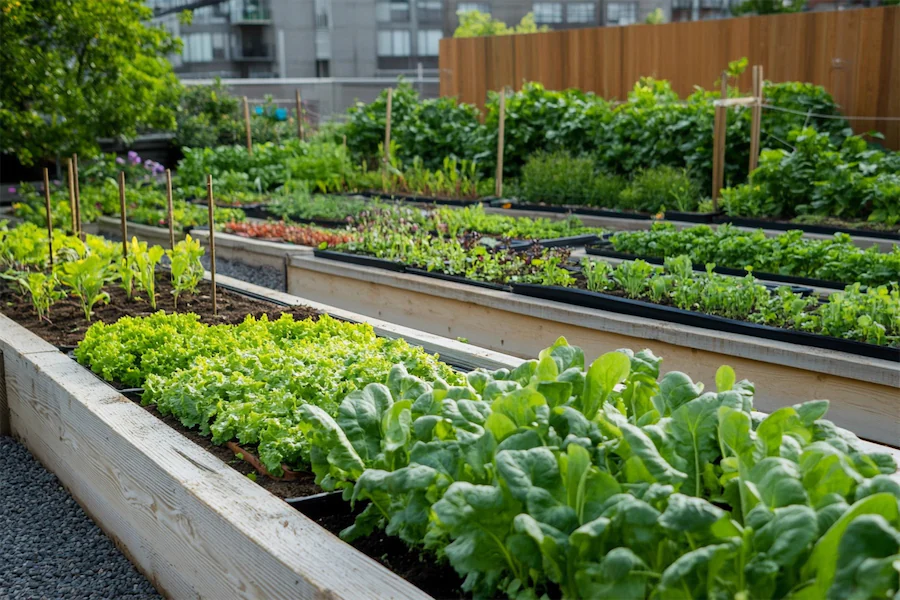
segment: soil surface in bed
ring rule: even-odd
[[[96,322],[112,323],[125,316],[141,317],[150,315],[160,310],[175,312],[174,299],[168,273],[159,273],[156,282],[156,310],[151,307],[145,293],[139,292],[130,300],[123,288],[109,285],[104,288],[110,295],[110,301],[105,304],[99,303],[94,306],[92,321],[87,321],[78,300],[73,297],[68,297],[54,304],[50,310],[50,322],[39,320],[29,300],[6,283],[0,283],[0,312],[27,328],[53,345],[62,346],[74,346],[82,340],[87,329]],[[200,315],[203,322],[214,324],[234,324],[242,322],[248,315],[260,316],[265,313],[276,317],[282,313],[290,313],[298,320],[318,316],[318,311],[305,307],[285,307],[251,298],[217,287],[217,316],[212,314],[211,284],[207,281],[201,281],[195,294],[181,296],[178,301],[178,312],[193,312]]]
[[[91,323],[87,322],[78,301],[69,297],[53,305],[49,322],[38,320],[28,299],[7,283],[0,281],[0,312],[17,322],[52,344],[59,346],[74,346],[82,340],[87,329],[95,322],[112,323],[124,316],[147,316],[159,310],[173,312],[174,304],[168,274],[160,273],[156,283],[157,308],[151,309],[145,293],[129,300],[122,288],[109,286],[104,289],[111,295],[110,303],[95,305]],[[398,538],[377,531],[371,535],[354,541],[351,545],[435,598],[465,598],[469,596],[460,591],[462,580],[450,565],[411,549]],[[202,281],[195,295],[183,296],[178,301],[178,312],[193,312],[201,316],[201,321],[212,324],[240,324],[249,314],[259,318],[264,313],[275,319],[283,313],[293,314],[295,319],[316,318],[320,313],[308,307],[285,307],[245,296],[219,287],[217,291],[218,315],[212,316],[210,282]],[[316,484],[312,473],[298,471],[296,480],[277,480],[259,473],[247,462],[236,458],[234,452],[224,445],[217,445],[196,430],[185,427],[172,415],[162,415],[153,404],[142,407],[167,425],[244,475],[250,475],[257,484],[281,499],[306,497],[323,492]],[[353,523],[354,517],[348,504],[337,502],[335,506],[347,509],[312,517],[317,523],[335,535]],[[126,393],[129,398],[139,404],[139,394]],[[247,445],[243,450],[256,454],[256,447]]]

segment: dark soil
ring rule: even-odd
[[[109,304],[95,304],[91,322],[86,321],[80,303],[76,298],[68,297],[54,304],[50,310],[50,322],[38,320],[29,300],[7,284],[0,283],[0,311],[52,344],[59,346],[74,346],[80,341],[91,324],[98,321],[112,323],[124,316],[147,316],[159,310],[174,312],[174,299],[168,274],[161,273],[157,276],[156,287],[157,308],[152,309],[145,293],[141,292],[129,301],[122,287],[109,285],[105,289],[111,296]],[[242,322],[248,315],[260,316],[265,313],[276,317],[282,313],[291,313],[297,320],[317,316],[318,312],[305,307],[284,307],[238,294],[219,287],[217,291],[218,315],[212,316],[211,284],[203,280],[198,287],[197,293],[189,296],[183,295],[178,299],[178,312],[193,312],[199,314],[203,322],[214,324],[233,324]]]
[[[352,546],[378,562],[433,597],[439,599],[463,599],[471,596],[460,590],[463,581],[448,562],[437,560],[434,556],[411,548],[398,538],[389,536],[382,531],[377,531],[371,535],[351,542]],[[307,514],[302,504],[298,508],[318,524],[337,536],[340,531],[353,524],[355,516],[347,503],[345,511],[325,515]],[[334,501],[337,506],[344,501],[338,498]]]

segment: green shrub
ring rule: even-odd
[[[530,157],[523,168],[521,177],[515,188],[520,199],[527,202],[544,202],[552,204],[591,205],[592,206],[614,206],[618,204],[619,195],[626,185],[621,177],[595,173],[594,161],[588,156],[573,157],[568,151],[558,151],[551,153],[541,152]]]
[[[639,171],[627,188],[621,194],[620,208],[634,211],[655,213],[667,210],[686,212],[697,211],[700,205],[701,195],[699,187],[685,169],[679,169],[667,166],[660,166]]]

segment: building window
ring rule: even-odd
[[[392,0],[390,1],[382,1],[376,3],[376,20],[379,22],[387,22],[400,23],[409,22],[410,13],[409,0]]]
[[[476,11],[483,13],[490,13],[490,7],[488,3],[482,2],[460,2],[457,4],[456,13],[457,15],[469,12]]]
[[[330,27],[331,17],[331,0],[315,0],[315,7],[316,29],[327,29]]]
[[[330,64],[328,60],[323,60],[319,59],[321,60],[316,60],[316,77],[323,78],[330,77]]]
[[[417,18],[420,23],[424,22],[433,23],[441,23],[443,19],[442,0],[417,0],[416,6]]]
[[[331,32],[327,30],[318,30],[315,34],[316,59],[331,59]]]
[[[377,48],[378,56],[385,57],[406,57],[410,56],[410,32],[406,30],[395,30],[393,31],[379,31]]]
[[[212,59],[217,60],[227,60],[226,51],[226,35],[223,33],[212,33]]]
[[[627,25],[637,23],[637,12],[638,4],[635,2],[615,2],[607,4],[607,25]]]
[[[439,41],[442,36],[442,30],[418,30],[417,49],[418,56],[438,56],[439,52]]]
[[[211,62],[213,59],[213,45],[212,34],[208,33],[191,33],[183,36],[183,49],[182,56],[185,63],[192,63]]]
[[[563,19],[563,8],[561,2],[534,2],[532,8],[536,23],[546,24],[557,23],[562,23]]]
[[[567,5],[567,22],[572,23],[595,23],[595,5],[591,2],[576,2]]]

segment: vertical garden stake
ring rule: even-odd
[[[245,95],[243,98],[243,110],[245,125],[246,143],[248,154],[252,155],[252,145],[251,128],[249,106],[248,100]]]
[[[207,192],[209,217],[208,215],[209,235],[210,269],[212,290],[213,315],[217,316],[217,306],[216,283],[215,279],[216,273],[215,245],[214,236],[215,227],[214,214],[213,184],[211,174],[207,174]]]
[[[53,237],[52,220],[51,204],[49,183],[49,172],[46,167],[43,169],[44,189],[48,236],[49,261],[51,273],[52,273],[54,260],[52,238]]]
[[[503,167],[504,145],[505,123],[505,87],[500,94],[499,116],[498,129],[497,164],[495,183],[495,196],[502,199],[503,185]]]
[[[76,211],[74,175],[72,160],[68,158],[67,163],[67,180],[70,206],[70,210],[72,225],[72,235],[78,236],[78,233],[76,215]]]
[[[174,233],[173,210],[172,179],[170,169],[166,169],[166,181],[167,203],[167,217],[170,241],[170,247],[174,249],[175,241]]]
[[[713,182],[712,197],[713,211],[718,212],[718,200],[720,191],[724,184],[724,178],[727,118],[727,107],[723,105],[715,106],[714,129],[713,160]],[[721,89],[720,100],[727,100],[727,72],[722,72],[721,79]]]
[[[383,164],[382,175],[382,189],[387,192],[387,170],[390,164],[391,123],[392,113],[392,100],[393,92],[392,88],[388,88],[387,93],[385,131]]]
[[[125,188],[125,171],[120,171],[118,180],[120,208],[120,222],[122,239],[123,253],[123,258],[127,259],[127,251],[128,241],[127,232],[126,211]]]
[[[304,131],[302,115],[302,107],[300,89],[295,89],[296,103],[297,120],[298,130],[298,136],[301,141],[304,139]]]
[[[761,65],[754,65],[752,74],[753,76],[753,94],[755,101],[752,106],[751,121],[750,156],[749,162],[748,174],[757,169],[760,149],[762,102],[763,74],[763,69]]]
[[[80,189],[78,166],[78,159],[77,154],[73,154],[72,164],[73,166],[73,175],[75,199],[75,212],[77,228],[77,235],[84,241],[85,237],[82,228]]]

